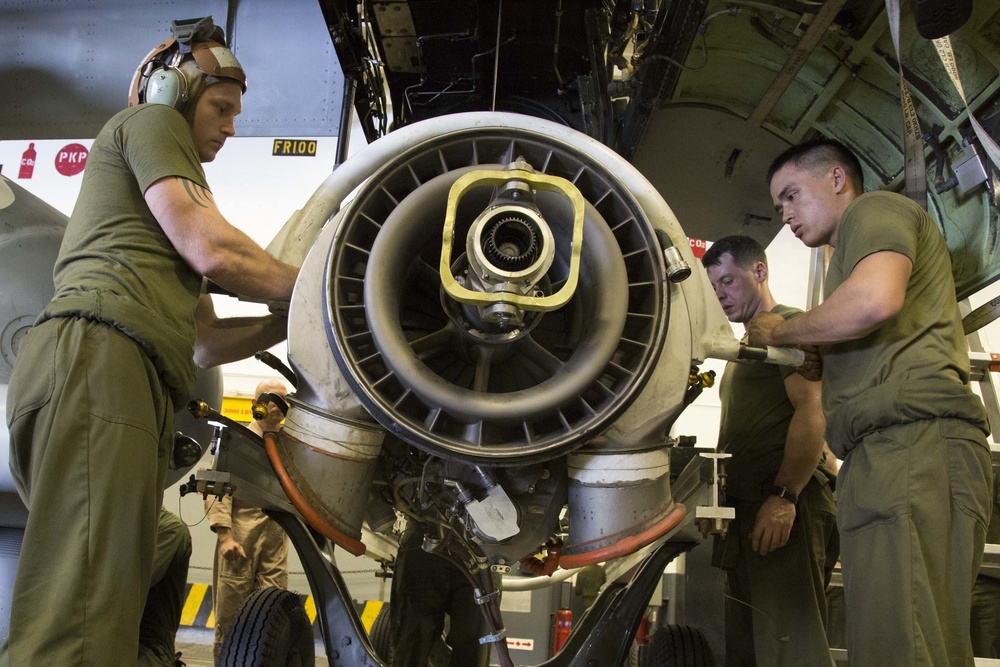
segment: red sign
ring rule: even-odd
[[[84,169],[88,154],[88,149],[80,144],[69,144],[58,151],[55,160],[55,167],[58,172],[65,176],[72,176],[81,173]]]
[[[31,179],[36,160],[37,154],[34,148],[35,144],[30,142],[28,149],[24,151],[20,164],[18,179]]]
[[[693,238],[689,238],[690,247],[696,259],[701,259],[704,255],[709,245],[708,241]]]

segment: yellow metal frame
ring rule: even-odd
[[[476,170],[463,175],[450,188],[444,227],[439,272],[445,290],[453,298],[462,303],[484,306],[507,302],[529,311],[552,311],[564,306],[574,294],[578,283],[581,250],[583,237],[584,201],[582,194],[571,182],[564,178],[517,169],[507,170]],[[500,186],[514,180],[521,181],[538,190],[554,191],[567,197],[573,206],[574,216],[569,275],[563,287],[557,293],[543,297],[529,296],[505,292],[493,292],[487,293],[470,290],[458,283],[451,272],[450,260],[454,243],[457,204],[472,187],[489,186]]]

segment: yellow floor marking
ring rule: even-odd
[[[186,602],[183,608],[181,618],[181,625],[189,626],[193,625],[207,591],[208,586],[204,584],[192,584],[191,589]]]
[[[382,601],[374,600],[368,600],[365,604],[361,617],[362,622],[366,632],[371,632],[371,628],[375,621],[384,603]]]
[[[317,613],[315,602],[312,595],[308,595],[305,601],[305,609],[311,625],[315,620]]]

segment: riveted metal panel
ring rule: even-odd
[[[248,73],[250,87],[244,99],[244,111],[237,121],[237,133],[244,136],[320,136],[337,134],[344,79],[320,10],[313,0],[252,0],[235,3],[232,16],[229,3],[222,0],[51,0],[47,2],[0,0],[0,131],[0,139],[93,138],[110,116],[125,107],[132,74],[143,57],[161,40],[170,35],[170,20],[213,15],[216,24],[227,29],[230,45]]]

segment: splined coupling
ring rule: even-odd
[[[496,267],[505,271],[521,271],[529,268],[538,260],[540,249],[538,243],[539,232],[535,223],[529,219],[514,214],[493,220],[485,233],[484,251],[486,259]]]

